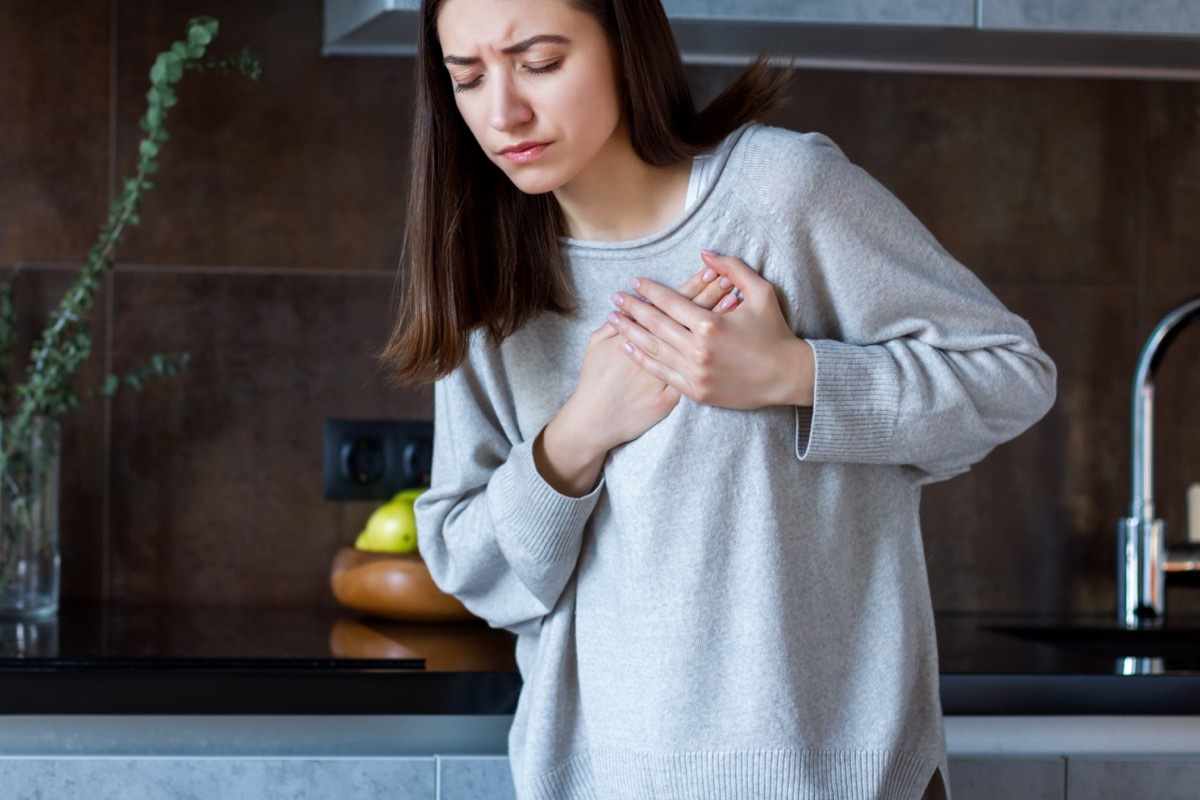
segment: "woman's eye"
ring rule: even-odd
[[[561,64],[561,60],[557,60],[546,64],[538,66],[531,65],[526,67],[526,69],[529,73],[536,74],[543,74],[551,72],[558,69]]]
[[[482,76],[477,76],[468,82],[461,82],[455,81],[454,86],[454,92],[458,93],[475,88],[480,83]]]

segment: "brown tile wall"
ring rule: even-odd
[[[67,598],[210,604],[330,604],[326,576],[332,551],[352,538],[371,506],[324,501],[320,486],[321,421],[334,417],[431,418],[431,396],[386,387],[372,357],[386,336],[405,200],[412,63],[401,59],[321,58],[321,1],[14,0],[0,5],[0,267],[20,269],[18,302],[28,337],[78,268],[117,184],[134,162],[149,64],[201,12],[220,18],[217,49],[254,48],[266,62],[262,82],[208,75],[188,76],[168,123],[173,133],[138,227],[126,239],[94,320],[95,349],[86,379],[129,368],[156,352],[189,351],[193,365],[182,377],[81,410],[67,425],[64,457],[64,575]],[[1115,522],[1129,504],[1129,380],[1140,343],[1164,312],[1200,290],[1200,88],[1188,83],[910,75],[800,71],[773,122],[826,133],[895,193],[1014,310],[1028,318],[1060,369],[1059,400],[1046,419],[966,475],[927,489],[923,514],[934,602],[940,610],[1108,609],[1113,603]],[[1200,392],[1200,331],[1187,331],[1176,341],[1159,383],[1159,508],[1175,535],[1183,532],[1183,488],[1200,477],[1200,415],[1190,413]],[[692,68],[698,96],[709,96],[734,74],[726,68]],[[1170,601],[1194,607],[1197,599],[1179,589]]]

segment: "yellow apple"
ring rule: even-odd
[[[421,489],[410,489],[397,494],[389,501],[375,510],[368,519],[366,525],[355,541],[355,547],[360,550],[386,553],[405,554],[417,552],[417,531],[412,502],[425,490]]]

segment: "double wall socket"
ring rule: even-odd
[[[367,420],[326,420],[324,430],[324,497],[331,500],[386,500],[403,489],[429,485],[432,460],[433,423],[424,421]]]

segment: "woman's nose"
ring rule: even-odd
[[[493,92],[491,100],[491,124],[494,129],[501,131],[505,131],[529,121],[532,116],[532,109],[511,79],[506,78],[492,82]]]

